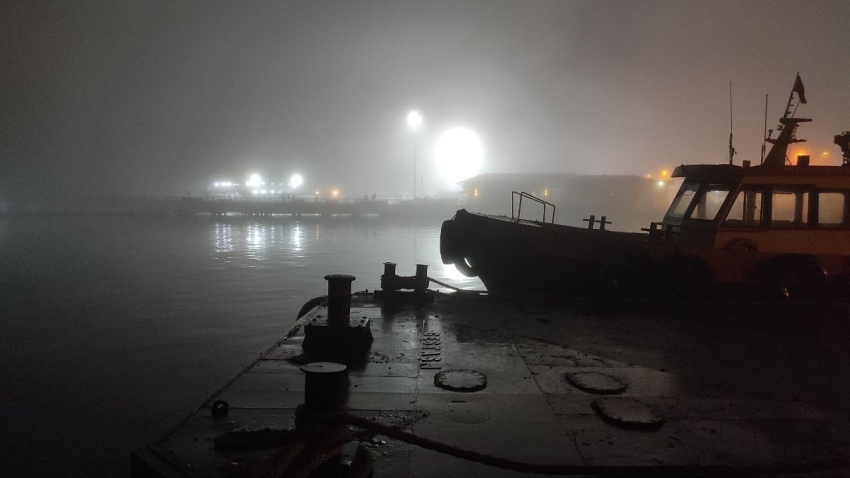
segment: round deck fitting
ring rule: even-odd
[[[448,416],[450,420],[461,423],[481,423],[489,419],[490,415],[488,409],[485,405],[476,402],[458,401],[452,401],[447,406]]]
[[[330,362],[313,362],[301,367],[301,371],[305,373],[305,400],[304,404],[309,410],[323,411],[336,410],[342,408],[348,399],[348,380],[347,367],[342,364]]]
[[[601,394],[619,394],[625,392],[627,388],[627,384],[617,377],[607,374],[596,372],[578,372],[574,373],[567,373],[566,377],[569,382],[577,388],[588,393]]]
[[[635,399],[624,397],[612,397],[608,398],[601,398],[594,401],[592,407],[601,418],[615,425],[625,428],[643,430],[654,430],[660,428],[663,423],[663,418],[658,415],[646,405]]]
[[[434,376],[434,383],[437,387],[453,391],[462,392],[473,392],[481,390],[485,388],[487,383],[487,378],[483,373],[471,370],[455,369],[441,371]]]

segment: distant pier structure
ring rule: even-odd
[[[451,217],[460,206],[457,198],[445,199],[419,199],[415,201],[400,201],[374,200],[367,198],[354,200],[346,198],[333,199],[293,198],[243,199],[229,199],[194,197],[181,197],[168,201],[168,212],[180,215],[198,215],[207,214],[215,216],[235,215],[260,216],[288,215],[293,217],[310,216],[383,216],[428,215]]]

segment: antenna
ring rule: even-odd
[[[733,146],[733,139],[732,104],[732,83],[730,80],[729,85],[729,91],[730,113],[730,124],[729,147],[729,165],[733,164],[734,156],[736,152]]]
[[[767,130],[767,126],[768,104],[768,93],[765,96],[765,106],[764,127],[763,144],[761,148],[761,157],[760,164],[763,163],[766,152],[766,144],[768,135]]]

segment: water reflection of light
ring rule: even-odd
[[[230,224],[224,224],[216,223],[214,229],[214,240],[216,252],[230,252],[233,250],[232,227]]]
[[[294,251],[300,251],[302,248],[302,241],[303,233],[302,229],[300,225],[296,223],[292,228],[290,232],[290,245]]]
[[[248,249],[251,253],[261,253],[265,252],[266,242],[267,226],[260,224],[249,224],[247,227],[246,241]]]

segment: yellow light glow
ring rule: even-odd
[[[661,177],[664,178],[668,177],[669,174],[668,170],[665,169],[661,171]]]
[[[319,195],[321,193],[318,191],[319,190],[315,191],[315,195]]]
[[[825,156],[823,157],[829,156],[829,155],[828,151],[824,151],[822,154],[822,156]]]
[[[476,188],[474,191],[474,197],[478,197],[478,191]]]
[[[548,189],[545,189],[544,192],[544,196],[548,196]]]
[[[333,190],[331,194],[333,195],[331,196],[337,197],[339,193],[337,190]]]

